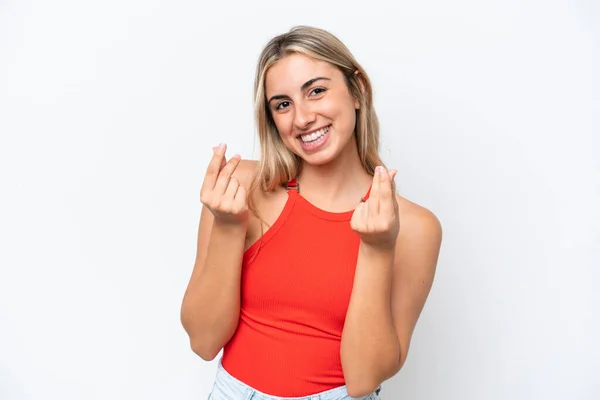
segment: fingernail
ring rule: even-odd
[[[232,158],[241,158],[240,154],[236,154],[231,157]]]
[[[215,153],[217,151],[218,147],[219,146],[214,146],[213,148],[212,146],[213,153]]]

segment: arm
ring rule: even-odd
[[[201,197],[204,205],[202,210],[198,232],[197,251],[193,272],[183,298],[180,317],[182,324],[189,337],[192,350],[205,360],[212,360],[230,339],[236,330],[239,319],[241,266],[244,249],[247,225],[245,190],[240,181],[246,183],[251,168],[252,162],[240,162],[239,158],[233,158],[225,165],[224,155],[225,149],[221,148],[221,154],[217,152],[211,161],[203,185]]]
[[[441,226],[436,216],[426,209],[403,200],[391,193],[391,180],[396,173],[380,175],[381,185],[373,183],[372,197],[367,202],[374,200],[370,206],[363,202],[363,207],[357,209],[353,218],[353,227],[361,237],[354,284],[342,337],[341,356],[348,392],[353,397],[360,397],[371,393],[384,381],[395,375],[405,362],[412,333],[432,285],[441,243]],[[375,201],[384,203],[387,198],[391,206],[374,207]]]
[[[400,347],[391,311],[391,285],[393,273],[393,265],[394,251],[381,251],[361,242],[359,250],[353,288],[342,335],[341,352],[341,359],[348,392],[351,397],[361,397],[373,392],[382,381],[390,377],[398,362],[400,351]]]
[[[189,337],[192,350],[203,359],[208,361],[213,359],[230,339],[237,328],[240,306],[240,288],[241,266],[246,230],[245,225],[237,226],[215,221],[210,211],[203,207],[199,228],[197,257],[189,284],[184,295],[181,310],[181,322]]]

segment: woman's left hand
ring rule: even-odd
[[[382,167],[377,167],[373,177],[373,181],[369,197],[366,202],[362,202],[356,207],[351,220],[351,228],[359,235],[362,242],[374,248],[389,250],[395,248],[400,226],[398,207],[392,183],[397,171],[393,169],[389,171]]]

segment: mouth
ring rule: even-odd
[[[309,134],[299,135],[297,138],[306,144],[313,144],[313,142],[316,142],[323,137],[328,133],[332,125],[328,125]]]
[[[305,151],[314,151],[323,147],[327,143],[331,126],[332,125],[328,125],[324,127],[310,133],[298,136],[297,138],[300,142],[302,147]]]

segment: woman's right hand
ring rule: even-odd
[[[200,196],[201,201],[212,213],[216,220],[227,223],[236,224],[243,224],[247,223],[248,215],[247,191],[233,175],[233,173],[239,164],[241,159],[240,155],[234,155],[227,163],[225,158],[226,144],[221,144],[213,149],[214,154],[208,166],[202,186]]]

